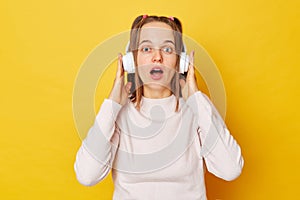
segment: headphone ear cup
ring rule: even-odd
[[[134,73],[135,71],[135,67],[134,60],[132,52],[129,52],[125,54],[122,58],[123,66],[124,70],[128,73]]]
[[[188,71],[189,62],[190,60],[188,55],[184,52],[182,52],[180,56],[180,61],[179,66],[180,64],[179,68],[180,66],[179,72],[183,74]]]

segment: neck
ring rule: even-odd
[[[144,84],[143,92],[145,97],[150,98],[156,99],[169,97],[170,95],[171,97],[172,93],[169,89],[165,88],[161,89],[155,89],[155,90],[150,88],[145,85]]]

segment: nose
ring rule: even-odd
[[[154,49],[152,61],[155,62],[162,62],[162,55],[160,49]]]

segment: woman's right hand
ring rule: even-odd
[[[109,100],[110,99],[122,105],[124,105],[127,103],[130,90],[132,82],[127,82],[126,86],[125,84],[124,86],[124,70],[122,64],[122,54],[119,54],[118,57],[118,66],[116,76],[115,78],[113,87],[109,96]]]

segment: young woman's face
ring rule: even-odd
[[[176,63],[177,57],[175,49],[175,43],[174,32],[170,26],[162,22],[151,22],[143,26],[140,33],[140,37],[138,46],[137,61],[139,75],[144,84],[144,88],[150,89],[161,90],[169,88],[170,91],[170,83],[176,71]]]

